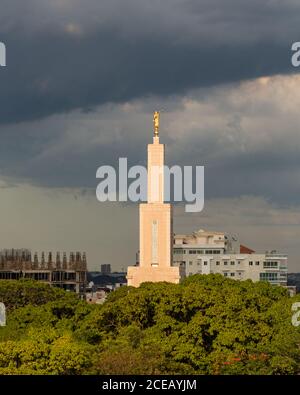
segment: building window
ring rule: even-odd
[[[249,266],[252,266],[253,264],[253,262],[251,261],[249,261]]]
[[[278,279],[278,273],[260,273],[260,280],[263,281],[277,281]]]
[[[221,251],[219,250],[205,250],[205,253],[208,254],[220,254]]]
[[[263,263],[263,267],[266,268],[278,268],[278,262],[276,261],[266,261],[264,262]]]
[[[182,254],[183,252],[183,250],[181,249],[174,249],[174,254]]]
[[[192,266],[193,262],[191,261],[189,261],[189,265]]]
[[[233,277],[235,276],[235,273],[230,273],[230,276]]]
[[[224,261],[224,265],[227,265],[229,263],[226,261]]]
[[[258,261],[256,261],[256,266],[259,266],[260,262]]]
[[[220,265],[220,262],[218,261],[216,261],[216,265]]]
[[[207,261],[204,261],[204,262],[205,267],[208,263]]]
[[[231,261],[231,265],[235,265],[235,262],[233,261]]]
[[[228,273],[226,271],[224,274],[224,277],[227,277],[228,275]]]

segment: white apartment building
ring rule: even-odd
[[[212,232],[200,230],[190,235],[175,235],[173,250],[173,265],[185,268],[186,276],[197,274],[219,273],[226,277],[242,280],[250,279],[254,281],[267,281],[275,285],[287,286],[287,255],[283,254],[279,254],[275,251],[259,254],[239,244],[236,238],[233,238],[221,232]]]

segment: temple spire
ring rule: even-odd
[[[181,278],[179,268],[172,266],[173,233],[172,226],[172,206],[168,203],[164,203],[164,144],[159,143],[159,111],[155,111],[153,115],[153,121],[154,131],[153,142],[147,146],[148,160],[147,174],[148,182],[148,188],[147,203],[142,203],[139,208],[140,220],[139,234],[140,238],[140,253],[139,266],[128,266],[127,275],[128,285],[136,287],[145,282],[154,282],[165,281],[178,284]]]

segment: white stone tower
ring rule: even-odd
[[[179,267],[172,267],[173,230],[172,209],[171,204],[164,203],[164,179],[163,175],[164,161],[164,144],[159,143],[159,114],[156,110],[154,114],[154,132],[153,143],[148,145],[148,190],[147,203],[140,204],[139,208],[140,226],[139,234],[140,252],[140,262],[138,267],[128,267],[127,275],[128,285],[137,287],[144,282],[154,282],[165,281],[175,283],[179,283],[180,279]]]

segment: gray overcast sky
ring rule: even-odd
[[[257,250],[277,249],[290,254],[290,269],[299,271],[300,199],[299,69],[291,67],[291,43],[299,41],[300,3],[296,0],[225,0],[84,0],[29,0],[25,2],[14,0],[0,0],[0,40],[7,45],[7,68],[0,68],[0,173],[1,247],[28,247],[34,250],[87,250],[90,268],[99,268],[100,263],[111,263],[116,270],[133,263],[138,245],[138,210],[134,205],[102,204],[95,199],[96,169],[103,164],[117,164],[118,157],[128,157],[129,164],[146,164],[146,144],[151,140],[153,109],[162,109],[162,141],[166,143],[168,164],[196,164],[205,166],[205,210],[197,215],[183,214],[179,206],[175,211],[175,232],[189,232],[201,228],[232,232],[239,235],[242,241]]]

